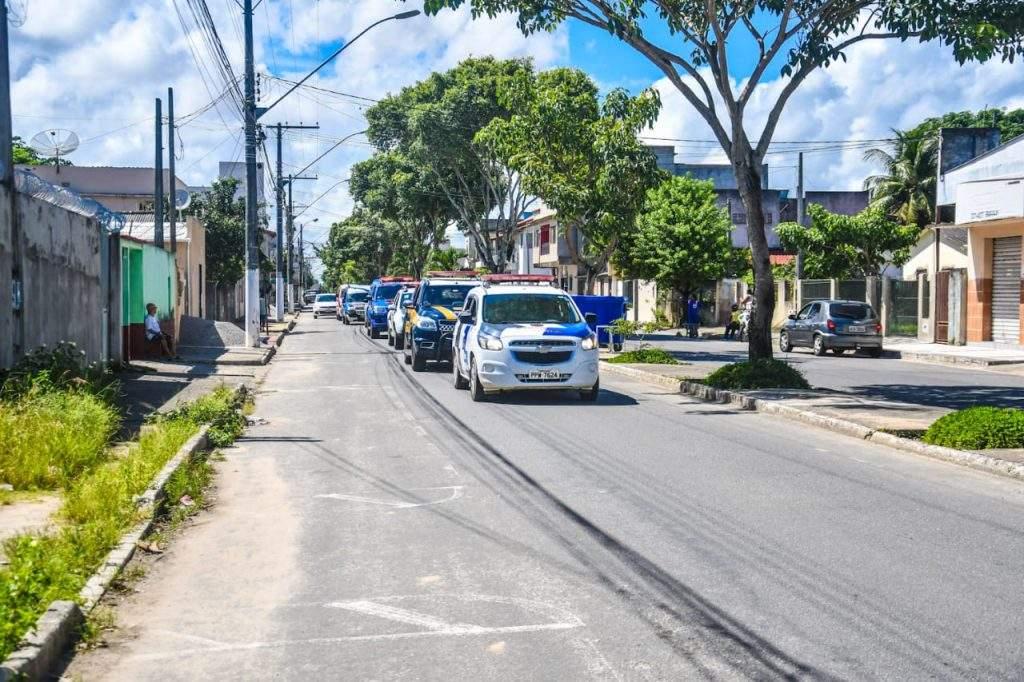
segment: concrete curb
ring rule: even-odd
[[[679,389],[681,379],[676,379],[659,375],[629,367],[621,366],[601,360],[600,364],[601,368],[615,373],[645,381],[649,383],[655,383],[673,389]]]
[[[900,450],[969,467],[978,470],[1024,481],[1024,464],[1012,462],[972,452],[931,445],[873,429],[854,422],[748,396],[740,392],[714,388],[701,383],[682,379],[678,384],[679,391],[708,402],[734,404],[743,409],[778,415],[789,419]],[[601,365],[603,369],[667,387],[666,377],[634,368],[618,367],[602,361]]]
[[[14,652],[0,664],[0,682],[11,680],[40,680],[45,678],[61,660],[64,654],[79,638],[81,625],[134,554],[138,543],[151,530],[158,506],[165,496],[165,488],[172,475],[193,455],[207,446],[209,425],[203,425],[178,451],[165,465],[144,492],[136,498],[136,505],[147,510],[145,519],[125,533],[79,592],[78,601],[54,601],[37,621],[35,628],[24,639],[24,646]]]
[[[891,356],[906,361],[935,364],[981,368],[1007,366],[1014,366],[1024,364],[1020,361],[958,356],[928,353],[922,353],[911,351],[902,351],[890,347],[885,350]]]

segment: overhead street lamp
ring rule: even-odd
[[[259,323],[259,292],[258,288],[259,236],[257,221],[258,204],[257,189],[257,148],[258,144],[257,123],[260,118],[370,30],[386,21],[406,19],[420,15],[420,10],[409,10],[379,20],[371,24],[333,53],[308,74],[267,107],[256,107],[253,23],[254,0],[242,0],[245,46],[244,83],[244,122],[246,169],[246,234],[245,323],[246,345],[250,347],[260,346]]]

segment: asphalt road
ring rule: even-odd
[[[118,611],[119,630],[109,647],[78,656],[68,673],[75,679],[602,680],[1019,678],[1024,667],[1024,484],[868,444],[772,417],[701,404],[657,388],[606,375],[596,405],[569,394],[529,394],[478,404],[451,387],[447,368],[415,375],[385,345],[331,319],[304,319],[273,361],[255,411],[269,422],[252,428],[219,466],[217,505],[181,537]]]
[[[956,409],[977,405],[988,405],[1024,407],[1024,367],[998,367],[990,369],[966,368],[931,363],[913,362],[884,357],[876,359],[860,354],[814,356],[809,349],[799,348],[786,355],[776,352],[776,357],[785,358],[803,372],[812,386],[848,392],[864,398],[900,401]],[[734,341],[677,338],[660,335],[647,339],[654,345],[664,348],[683,361],[718,365],[747,359],[747,343]]]

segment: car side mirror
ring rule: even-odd
[[[796,320],[797,319],[797,315],[795,314],[789,314],[788,317],[788,319],[792,320]]]
[[[390,311],[394,311],[396,310],[396,306],[393,304],[389,304],[388,306],[388,310]]]
[[[472,324],[474,320],[474,314],[471,312],[463,312],[458,315],[458,322],[465,324]]]
[[[596,327],[598,322],[598,318],[597,314],[592,312],[584,313],[584,318],[588,326],[592,327]]]
[[[404,305],[407,310],[415,308],[415,304],[413,302],[409,302]]]

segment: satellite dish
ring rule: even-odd
[[[175,208],[179,210],[185,210],[191,203],[192,197],[191,193],[184,189],[176,189],[174,197]]]
[[[56,164],[59,173],[60,159],[78,148],[80,142],[79,138],[75,132],[63,129],[49,129],[37,133],[30,141],[30,147],[40,155],[56,159]]]

